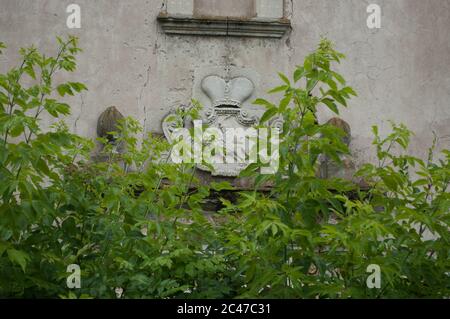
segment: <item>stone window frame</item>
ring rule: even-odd
[[[158,20],[164,32],[168,34],[181,35],[198,35],[221,36],[259,37],[272,38],[281,38],[291,27],[290,20],[286,18],[284,10],[285,0],[255,0],[255,6],[256,16],[247,18],[206,16],[196,17],[194,13],[194,0],[165,0],[163,9],[158,16]]]

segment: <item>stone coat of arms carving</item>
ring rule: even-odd
[[[208,126],[217,128],[223,132],[228,128],[239,128],[246,129],[254,126],[259,123],[259,117],[256,111],[251,106],[251,102],[255,97],[255,89],[258,84],[258,77],[256,73],[251,70],[235,68],[227,69],[214,68],[200,71],[196,74],[195,79],[193,93],[193,98],[199,101],[202,105],[201,118],[202,122]],[[235,158],[235,161],[231,163],[225,160],[220,163],[213,163],[211,167],[198,163],[197,167],[202,170],[211,172],[212,176],[238,176],[241,171],[247,167],[249,163],[242,159]],[[163,119],[163,131],[167,139],[171,140],[171,134],[173,130],[185,124],[174,116],[173,112]],[[220,142],[225,146],[226,154],[237,153],[236,147],[246,147],[237,143],[226,143],[224,133],[224,140]],[[233,149],[230,149],[229,145],[233,145]]]

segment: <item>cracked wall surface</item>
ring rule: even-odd
[[[195,70],[228,64],[254,69],[260,76],[259,96],[275,100],[278,96],[268,96],[265,92],[280,83],[276,72],[290,73],[317,44],[321,36],[326,36],[335,42],[338,49],[348,56],[338,69],[359,94],[340,115],[351,125],[353,138],[351,148],[360,163],[374,160],[374,150],[371,146],[371,125],[378,124],[382,135],[389,131],[389,120],[403,123],[415,131],[412,147],[413,154],[425,156],[435,131],[439,138],[438,148],[450,148],[450,0],[382,0],[372,1],[350,0],[285,0],[285,16],[291,20],[292,30],[281,39],[185,36],[170,36],[163,33],[156,19],[163,6],[164,0],[71,0],[0,0],[0,40],[8,44],[8,49],[0,59],[0,71],[3,72],[20,60],[17,51],[20,47],[33,44],[48,54],[55,54],[57,35],[74,34],[80,38],[80,45],[84,51],[78,58],[78,71],[65,79],[85,82],[90,89],[81,96],[65,99],[72,107],[72,114],[66,121],[76,133],[95,138],[97,117],[109,106],[114,105],[124,114],[137,117],[148,131],[161,131],[161,120],[171,108],[190,103],[192,93]],[[71,2],[81,6],[82,21],[81,29],[68,29],[66,25],[66,8]],[[380,4],[382,11],[382,29],[368,29],[366,7],[371,3]],[[320,110],[319,119],[324,122],[333,116],[328,110]],[[43,119],[45,125],[51,124],[51,119]]]

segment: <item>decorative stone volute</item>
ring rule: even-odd
[[[109,133],[117,130],[117,125],[119,120],[123,119],[124,117],[118,110],[115,106],[110,106],[99,116],[97,124],[97,135],[100,137],[107,138],[109,142],[114,142],[113,136]]]
[[[352,155],[342,154],[340,157],[341,163],[339,164],[330,159],[326,156],[321,157],[320,176],[323,178],[341,178],[349,180],[354,180],[355,166]],[[331,125],[341,129],[345,134],[342,138],[342,142],[349,146],[351,139],[351,129],[349,124],[345,121],[340,118],[335,117],[331,119],[326,124]]]
[[[345,135],[342,140],[342,142],[346,144],[347,146],[350,144],[351,138],[351,129],[349,124],[345,121],[340,118],[336,117],[332,118],[326,123],[326,124],[334,126],[341,129],[343,132],[344,130]]]

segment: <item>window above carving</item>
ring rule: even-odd
[[[169,34],[188,35],[244,36],[253,37],[258,37],[281,38],[290,27],[290,21],[284,17],[284,0],[174,0],[165,0],[165,10],[159,14],[158,19],[164,31]]]
[[[248,18],[252,18],[256,16],[255,0],[194,0],[194,16],[199,17],[225,17]]]

